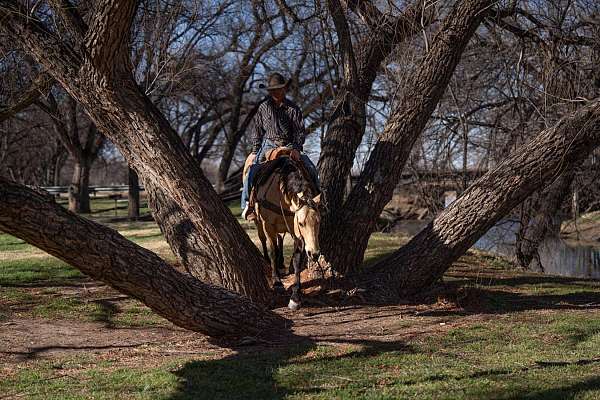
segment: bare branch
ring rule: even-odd
[[[48,92],[55,81],[47,72],[40,72],[34,80],[29,88],[16,99],[12,105],[2,106],[0,104],[0,122],[12,117],[16,114],[24,110],[36,101],[40,96],[44,95]]]
[[[48,0],[49,3],[57,14],[61,17],[67,30],[71,33],[78,44],[82,43],[88,28],[85,22],[73,4],[68,0]]]

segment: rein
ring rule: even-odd
[[[283,209],[280,201],[280,206],[279,208],[274,204],[267,200],[260,200],[262,201],[258,201],[258,204],[263,207],[278,214],[281,213],[282,216],[294,216],[294,213]]]
[[[295,234],[294,230],[289,227],[288,223],[286,218],[284,216],[284,222],[286,226],[286,228],[290,234],[295,243],[300,241],[300,240]],[[281,198],[280,197],[279,203],[282,215],[284,214],[284,210],[281,202]],[[291,214],[294,215],[294,214],[295,213]]]

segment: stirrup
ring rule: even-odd
[[[247,204],[242,212],[241,217],[245,220],[249,221],[253,221],[256,217],[255,212],[254,214],[254,209]]]

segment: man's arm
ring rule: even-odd
[[[294,140],[293,147],[299,151],[303,151],[303,147],[305,140],[306,133],[303,119],[302,112],[299,108],[295,108],[294,111],[293,125],[294,127]]]
[[[252,153],[257,154],[261,147],[265,131],[263,127],[263,118],[262,120],[263,108],[261,103],[258,110],[253,119],[253,123],[252,146]]]

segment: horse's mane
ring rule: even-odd
[[[304,198],[311,199],[317,195],[317,192],[312,182],[299,168],[296,162],[290,159],[286,158],[279,170],[280,175],[282,179],[284,191],[289,196],[303,193]]]

